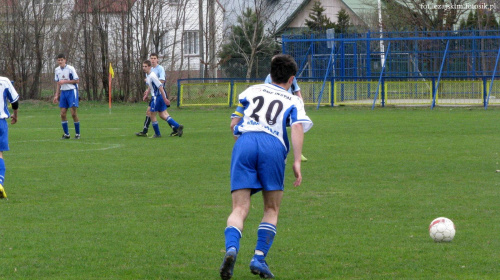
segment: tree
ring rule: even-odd
[[[245,69],[244,73],[238,77],[243,76],[247,78],[254,77],[264,78],[269,72],[270,59],[277,50],[279,50],[279,45],[275,38],[278,27],[284,22],[288,14],[281,12],[285,10],[292,10],[293,0],[232,0],[226,13],[227,21],[236,23],[228,27],[228,29],[225,33],[226,40],[219,55],[219,63],[226,73],[236,78],[235,71]]]
[[[231,40],[222,46],[222,50],[219,56],[221,59],[236,58],[241,58],[245,61],[243,69],[245,73],[238,73],[238,75],[244,74],[247,79],[253,76],[255,77],[256,71],[255,64],[259,57],[266,57],[270,58],[274,52],[278,47],[273,37],[265,33],[264,28],[264,24],[257,14],[252,9],[248,8],[242,15],[237,18],[237,24],[232,26],[232,31],[230,35]],[[232,69],[230,73],[235,74],[233,71],[234,64],[241,64],[234,60],[233,59],[232,63],[228,62],[225,66],[227,68]]]
[[[337,22],[335,25],[334,23],[335,33],[347,33],[349,28],[351,27],[350,18],[349,14],[343,9],[342,9],[338,12],[337,17]]]
[[[467,11],[468,0],[454,0],[450,1],[440,0],[382,0],[383,4],[383,21],[384,29],[393,31],[397,30],[440,31],[451,31],[459,21],[460,17]]]
[[[305,23],[308,28],[313,31],[323,31],[327,29],[335,28],[335,24],[325,15],[323,14],[325,10],[322,6],[320,2],[316,1],[313,6],[309,15],[310,20],[306,18]]]
[[[325,10],[322,6],[320,2],[315,2],[308,19],[305,20],[307,27],[314,32],[320,33],[324,33],[325,29],[334,29],[336,33],[347,33],[349,28],[351,25],[350,21],[350,17],[346,10],[342,8],[337,14],[337,23],[331,21],[327,16],[323,14]]]

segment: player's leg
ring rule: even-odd
[[[182,137],[183,133],[183,125],[182,125],[178,123],[168,114],[167,110],[163,111],[165,112],[163,119],[167,122],[172,129],[173,130],[170,136],[177,136]]]
[[[255,250],[255,254],[250,263],[250,269],[253,274],[258,274],[263,278],[274,278],[265,260],[274,240],[277,228],[278,216],[284,189],[285,162],[287,154],[286,150],[278,139],[272,136],[266,134],[260,136],[259,143],[259,158],[257,170],[259,175],[259,179],[263,187],[264,213],[263,218],[258,228],[257,235],[257,240]]]
[[[0,199],[8,197],[3,186],[4,184],[4,178],[6,170],[5,165],[3,158],[3,151],[0,151]]]
[[[147,136],[148,131],[151,123],[150,110],[150,106],[148,106],[146,113],[145,122],[144,120],[143,129],[141,132],[136,133],[137,136]]]
[[[150,113],[151,121],[153,128],[155,132],[155,133],[152,138],[157,138],[161,137],[161,135],[158,122],[156,116],[156,112],[152,110]]]
[[[264,205],[264,215],[257,232],[257,242],[254,256],[250,263],[250,269],[253,274],[259,274],[261,278],[274,278],[274,276],[270,270],[265,259],[273,243],[277,228],[276,228],[280,206],[283,195],[283,191],[263,191]]]
[[[7,195],[3,186],[5,177],[6,169],[3,157],[3,151],[7,151],[9,150],[8,143],[8,127],[7,123],[5,119],[1,119],[0,122],[0,199],[5,198],[7,198]]]
[[[61,123],[63,130],[64,133],[61,139],[69,139],[70,137],[68,124],[67,115],[67,108],[60,108]]]
[[[244,222],[247,218],[250,206],[251,196],[251,189],[240,189],[232,192],[232,199],[233,203],[232,207],[232,211],[227,220],[227,226],[224,232],[226,253],[222,264],[220,268],[220,273],[221,279],[229,279],[233,276],[233,271],[240,245],[240,240],[242,236],[242,231],[244,226]]]
[[[77,107],[74,106],[70,108],[70,110],[71,114],[74,121],[75,133],[75,139],[80,139],[80,125],[79,118],[77,112]]]
[[[61,122],[64,134],[63,135],[61,139],[68,139],[70,138],[68,125],[67,116],[67,111],[70,106],[68,100],[68,91],[61,91],[60,96],[60,100],[59,104],[60,110]]]

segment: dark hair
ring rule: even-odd
[[[61,59],[66,59],[65,54],[61,53],[59,55],[58,53],[57,59],[63,58]]]
[[[155,56],[156,58],[160,58],[159,57],[157,53],[152,53],[151,52],[150,57]]]
[[[145,60],[144,59],[143,64],[145,64],[149,67],[153,66],[152,65],[150,60]]]
[[[280,54],[273,57],[271,64],[271,78],[274,83],[278,84],[282,84],[288,82],[289,78],[296,75],[298,68],[296,63],[292,56],[284,54]]]

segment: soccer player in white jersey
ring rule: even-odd
[[[55,69],[55,81],[58,85],[52,102],[57,103],[59,99],[60,112],[63,131],[64,133],[61,139],[70,139],[67,117],[67,112],[69,108],[74,122],[75,132],[75,139],[80,139],[80,123],[77,112],[77,108],[79,107],[79,95],[78,88],[79,78],[74,67],[67,65],[67,60],[64,54],[59,54],[57,57],[57,62],[59,66]]]
[[[295,76],[292,84],[288,90],[289,93],[299,96],[301,100],[303,99],[302,96],[300,87],[299,87],[296,79]],[[271,84],[272,82],[271,76],[269,73],[265,80],[265,83]],[[305,162],[308,159],[303,155],[301,155],[301,160]]]
[[[251,86],[239,95],[239,104],[232,116],[231,127],[236,141],[232,152],[231,169],[231,179],[232,211],[227,220],[227,226],[224,232],[226,252],[223,262],[220,268],[220,275],[222,279],[231,279],[240,245],[244,223],[250,210],[251,195],[262,190],[264,205],[264,214],[258,229],[255,253],[250,263],[250,273],[259,274],[261,278],[274,278],[265,259],[273,242],[276,233],[279,211],[284,189],[284,182],[285,164],[289,150],[289,142],[286,129],[288,121],[291,127],[291,139],[294,153],[293,169],[295,177],[294,186],[299,186],[302,180],[301,169],[301,155],[304,133],[312,127],[313,123],[305,112],[303,104],[298,96],[291,95],[287,91],[292,83],[297,71],[297,66],[293,58],[288,55],[278,55],[271,61],[271,76],[274,83]]]
[[[152,66],[151,61],[145,60],[142,65],[143,71],[147,74],[146,81],[150,91],[145,91],[143,98],[145,101],[148,97],[148,92],[151,93],[151,100],[149,104],[148,111],[150,111],[150,115],[153,128],[155,132],[152,138],[157,138],[161,137],[161,135],[156,117],[156,112],[158,112],[161,119],[165,120],[172,127],[173,131],[170,136],[177,136],[181,137],[183,134],[183,125],[178,124],[167,112],[167,105],[166,105],[168,101],[166,97],[165,91],[162,84],[154,72],[152,72]]]
[[[152,67],[152,72],[154,72],[155,73],[162,84],[163,88],[165,89],[166,74],[164,69],[163,66],[159,65],[158,62],[158,54],[154,53],[150,53],[150,59]],[[151,121],[149,107],[148,108],[146,112],[146,116],[143,127],[143,130],[135,134],[139,136],[147,137],[147,135]],[[165,92],[167,99],[167,108],[170,107],[170,102],[167,95],[166,90]],[[144,94],[148,95],[150,90],[149,86]]]
[[[2,94],[0,100],[0,167],[0,199],[5,197],[6,199],[7,195],[3,186],[5,177],[6,169],[3,157],[3,151],[9,151],[8,138],[8,127],[6,119],[11,118],[11,124],[15,124],[17,121],[17,116],[19,95],[12,84],[10,80],[4,77],[0,77],[0,93]],[[7,102],[10,102],[12,106],[13,112],[12,116],[11,116],[7,106]]]

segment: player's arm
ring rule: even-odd
[[[303,99],[301,92],[301,90],[299,90],[294,93],[301,99]]]
[[[60,85],[58,81],[57,83],[56,90],[53,100],[53,103],[57,103],[60,95],[60,93],[61,83]]]
[[[170,106],[170,102],[166,96],[166,93],[163,87],[164,86],[160,86],[159,88],[160,92],[161,93],[165,103],[168,106]]]
[[[18,115],[18,111],[19,103],[17,99],[15,102],[11,103],[13,111],[13,114],[11,116],[11,124],[13,124],[17,123]]]
[[[240,122],[244,115],[244,106],[240,103],[239,103],[235,111],[231,116],[231,120],[230,127],[234,137],[235,141],[238,139],[238,136],[234,134],[234,130],[236,125]]]
[[[293,169],[296,180],[295,179],[294,186],[296,187],[300,185],[302,180],[301,171],[301,159],[302,149],[304,137],[304,131],[302,123],[294,123],[291,127],[291,137],[293,148],[294,158]]]
[[[67,84],[77,84],[79,83],[79,79],[75,80],[60,80],[58,83],[58,85]]]
[[[233,132],[233,136],[236,142],[237,138],[238,140],[238,136],[234,135],[234,127],[240,122],[241,118],[242,117],[232,117],[230,126],[231,128],[232,134]]]

